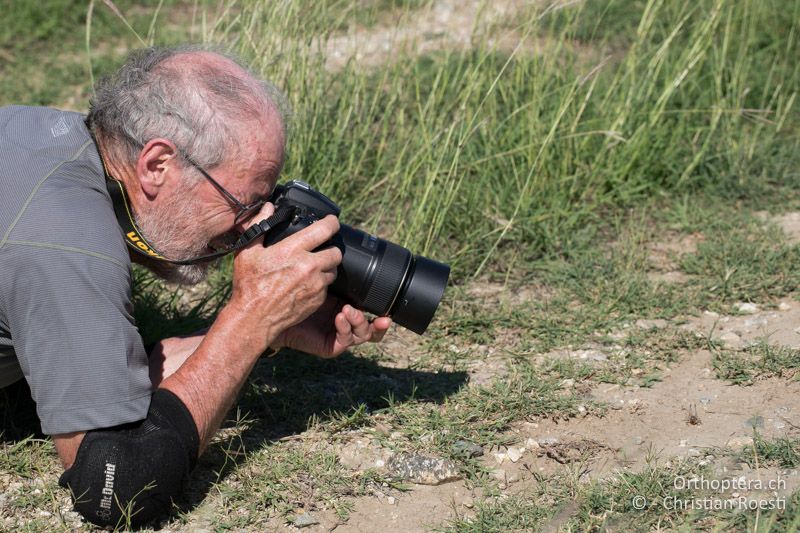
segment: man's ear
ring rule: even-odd
[[[143,192],[150,199],[154,199],[167,182],[169,172],[174,176],[178,169],[179,153],[174,143],[167,139],[158,138],[148,141],[140,151],[136,166],[136,173]]]

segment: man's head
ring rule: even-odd
[[[90,105],[89,122],[105,153],[113,174],[124,182],[132,203],[136,221],[144,235],[159,252],[171,259],[187,259],[210,252],[210,246],[226,245],[242,228],[242,221],[234,222],[242,204],[250,205],[267,197],[275,184],[283,163],[285,140],[285,100],[276,88],[258,79],[234,59],[222,54],[191,47],[173,49],[151,48],[134,52],[115,75],[100,82]],[[153,266],[157,273],[172,280],[189,283],[201,280],[206,270],[203,265],[174,267],[163,263]]]

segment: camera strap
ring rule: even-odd
[[[185,260],[174,260],[166,258],[161,254],[145,239],[134,220],[124,188],[121,182],[111,177],[106,170],[106,185],[111,198],[117,220],[123,232],[125,241],[129,248],[142,255],[155,259],[177,265],[187,265],[210,261],[244,248],[276,226],[291,219],[295,214],[296,208],[288,206],[280,206],[272,216],[252,226],[242,233],[236,243],[231,247],[208,254]]]
[[[112,201],[114,212],[124,237],[127,246],[137,253],[154,259],[177,265],[187,265],[211,261],[244,248],[277,225],[292,219],[297,211],[295,207],[283,206],[277,209],[273,215],[248,228],[231,247],[208,254],[185,260],[174,260],[166,258],[149,243],[137,226],[122,182],[111,176],[94,135],[90,133],[95,144],[102,166],[106,182],[106,187]],[[87,127],[91,130],[90,126],[87,122]]]

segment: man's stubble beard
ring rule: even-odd
[[[196,197],[191,194],[191,190],[187,190],[182,194],[176,194],[156,209],[141,209],[135,215],[136,222],[146,240],[164,257],[174,260],[186,260],[208,253],[209,237],[195,221],[203,220],[200,216],[202,210]],[[142,263],[157,276],[167,281],[183,285],[195,285],[207,277],[209,268],[213,262],[206,262],[190,265],[176,265],[158,260],[147,260]]]

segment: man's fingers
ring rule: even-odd
[[[364,316],[362,312],[347,304],[342,310],[350,324],[354,335],[358,339],[364,341],[369,340],[370,334],[370,324]]]
[[[348,337],[354,345],[366,342],[376,342],[382,339],[392,322],[390,318],[386,317],[378,317],[371,322],[367,320],[363,313],[349,305],[345,305],[342,310],[337,316],[335,320],[336,328],[341,341]]]
[[[339,231],[340,225],[338,219],[334,215],[329,215],[321,220],[315,222],[287,239],[293,240],[296,244],[309,251],[316,249],[328,241]]]

